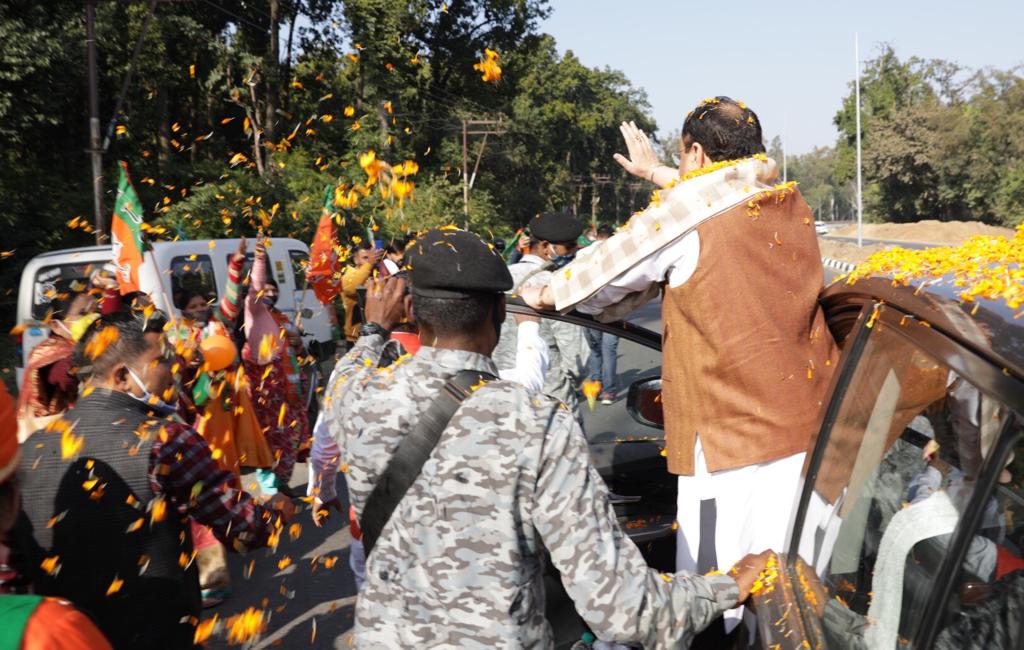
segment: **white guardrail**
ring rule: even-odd
[[[824,266],[837,270],[844,273],[847,273],[853,270],[856,266],[856,264],[851,263],[827,257],[823,257],[822,262]]]

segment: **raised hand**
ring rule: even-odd
[[[366,323],[377,323],[389,331],[404,320],[406,315],[405,298],[405,281],[402,277],[391,276],[382,279],[371,278],[367,286],[364,314]]]
[[[662,165],[655,152],[647,135],[636,126],[635,122],[630,121],[621,123],[620,129],[628,151],[628,158],[619,153],[614,154],[615,161],[631,174],[649,181],[654,181],[653,176],[654,170]]]
[[[246,258],[247,248],[247,241],[245,237],[242,237],[239,242],[238,248],[233,257],[233,262],[244,262]]]

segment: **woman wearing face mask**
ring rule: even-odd
[[[228,280],[223,299],[213,308],[203,294],[195,291],[186,292],[179,302],[183,319],[169,329],[169,336],[181,360],[181,386],[188,390],[195,408],[195,420],[191,423],[211,448],[215,460],[221,468],[239,476],[243,467],[267,468],[273,465],[273,456],[263,434],[251,397],[249,383],[234,354],[228,364],[213,369],[201,353],[205,343],[216,341],[226,354],[235,352],[230,340],[230,331],[240,311],[240,285],[243,265],[246,259],[246,241],[243,237],[228,266]],[[204,607],[221,603],[231,592],[224,548],[207,528],[192,522],[193,545],[196,549]]]
[[[301,337],[291,321],[275,307],[278,294],[277,284],[268,277],[264,240],[261,234],[257,240],[249,290],[245,302],[245,329],[246,341],[242,354],[246,371],[253,390],[253,400],[257,416],[264,428],[266,439],[273,453],[275,463],[272,471],[261,469],[257,473],[261,489],[265,494],[283,493],[292,497],[288,484],[301,446],[308,446],[310,437],[307,411],[302,403],[296,352],[301,349]]]
[[[213,371],[205,364],[201,350],[203,342],[213,337],[231,338],[230,332],[241,310],[240,290],[242,270],[246,257],[247,241],[242,237],[238,249],[229,262],[225,295],[214,309],[204,295],[196,291],[186,292],[179,302],[183,318],[168,330],[169,338],[183,362],[181,384],[189,390],[197,410],[194,426],[215,451],[217,462],[227,470],[239,475],[241,467],[269,467],[274,462],[262,434],[260,424],[251,402],[250,388],[243,373],[239,373],[237,360]]]

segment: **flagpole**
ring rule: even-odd
[[[857,208],[857,246],[862,248],[863,242],[862,180],[861,121],[860,90],[860,79],[861,75],[859,57],[859,35],[855,32],[855,90],[856,138],[856,150],[857,186],[856,190]]]
[[[151,293],[151,298],[157,298],[159,302],[158,308],[162,309],[170,320],[173,322],[179,321],[174,315],[174,304],[168,297],[163,282],[164,276],[159,271],[153,251],[151,249],[144,252],[143,263],[147,262],[151,265],[151,269],[156,279],[156,285],[159,295],[154,297]],[[141,269],[140,271],[140,285],[141,283]]]

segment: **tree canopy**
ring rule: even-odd
[[[650,133],[656,130],[645,94],[617,70],[587,68],[570,51],[560,55],[553,38],[537,28],[550,9],[545,0],[415,0],[405,3],[371,0],[181,0],[158,2],[119,115],[113,116],[115,102],[150,3],[102,0],[97,5],[96,22],[101,123],[113,122],[103,166],[106,212],[112,207],[118,159],[127,161],[145,209],[151,238],[234,236],[262,231],[309,240],[322,211],[325,187],[337,188],[334,204],[345,239],[373,234],[382,240],[434,225],[466,222],[476,230],[506,237],[541,210],[564,209],[618,222],[640,207],[636,189],[612,161],[619,121],[633,119]],[[0,186],[5,208],[0,216],[10,235],[4,247],[22,262],[43,250],[92,243],[92,182],[88,158],[88,113],[83,6],[80,0],[12,0],[0,10],[0,142],[4,158]],[[496,133],[467,136],[468,173],[472,179],[467,218],[463,216],[463,120],[470,130]],[[500,79],[485,81],[475,67],[490,56],[501,69]],[[19,263],[0,268],[5,287],[15,287]]]
[[[985,70],[973,71],[943,60],[899,59],[891,46],[885,45],[874,58],[865,62],[861,82],[864,200],[866,217],[876,221],[910,222],[925,219],[950,220],[979,220],[994,224],[1015,225],[1024,219],[1024,81],[1020,68],[1008,71]],[[852,82],[834,121],[840,132],[832,172],[836,187],[848,187],[855,176],[855,101]]]

